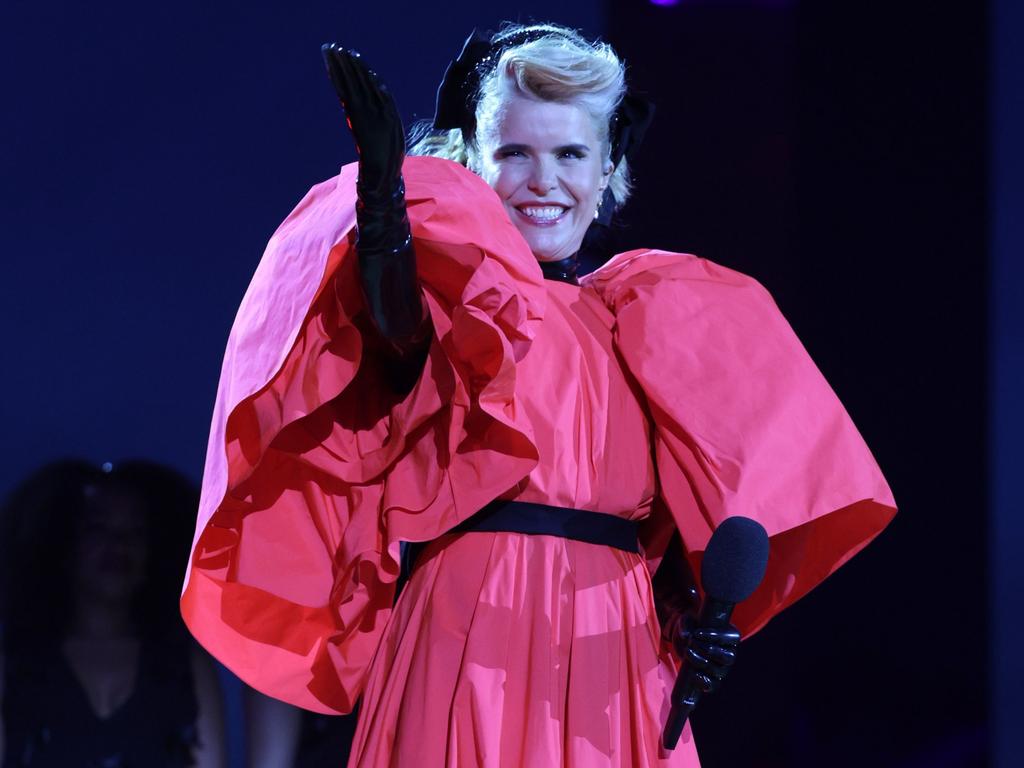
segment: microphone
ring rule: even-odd
[[[735,605],[749,597],[762,581],[767,566],[769,547],[768,534],[759,523],[747,517],[733,516],[725,520],[713,533],[704,554],[701,567],[701,581],[705,596],[697,627],[702,628],[722,628],[727,627]],[[697,672],[684,656],[680,670],[672,692],[672,705],[663,734],[663,746],[670,750],[675,748],[687,719],[699,700],[702,690],[697,681]]]

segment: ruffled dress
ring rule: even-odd
[[[354,274],[354,165],[311,190],[273,236],[243,301],[228,342],[210,434],[197,529],[181,602],[183,617],[199,641],[246,682],[270,695],[318,712],[347,712],[363,696],[350,766],[698,766],[690,729],[671,753],[659,747],[676,666],[655,616],[650,578],[677,528],[694,572],[716,524],[736,513],[756,518],[772,536],[768,573],[759,590],[736,610],[734,621],[747,636],[822,580],[876,536],[896,512],[892,495],[862,438],[765,290],[751,278],[690,255],[644,250],[620,254],[577,286],[543,279],[538,265],[489,186],[458,164],[434,158],[408,158],[404,171],[419,276],[434,332],[425,368],[407,396],[389,390]],[[511,533],[446,533],[497,497],[576,508],[642,521],[640,555],[569,539]],[[430,541],[396,603],[395,590],[402,541]]]

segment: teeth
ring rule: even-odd
[[[544,220],[552,220],[561,216],[565,209],[557,206],[547,206],[541,207],[532,206],[518,209],[529,217]]]

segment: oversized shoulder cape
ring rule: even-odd
[[[198,521],[181,600],[182,615],[196,639],[243,680],[269,695],[315,711],[341,713],[352,710],[393,605],[401,540],[424,541],[444,533],[524,478],[538,462],[532,428],[518,402],[517,362],[523,358],[544,315],[546,293],[539,267],[491,189],[473,173],[447,160],[413,157],[403,168],[418,271],[434,334],[424,370],[407,396],[388,392],[354,271],[354,164],[312,189],[274,233],[238,311],[225,352],[209,438]],[[768,572],[760,589],[738,609],[734,620],[745,634],[755,631],[864,547],[889,522],[896,508],[883,476],[842,406],[763,287],[749,277],[690,255],[640,249],[619,255],[583,281],[583,290],[594,290],[615,315],[615,344],[646,398],[653,424],[658,491],[654,512],[643,527],[642,545],[653,569],[676,528],[696,573],[710,535],[722,520],[737,513],[760,520],[772,538]]]

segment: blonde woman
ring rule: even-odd
[[[680,653],[698,668],[704,688],[714,690],[734,658],[739,635],[753,633],[868,543],[896,512],[890,490],[855,428],[764,289],[750,278],[690,255],[643,249],[618,255],[580,281],[576,273],[579,248],[594,220],[605,221],[629,196],[628,160],[651,112],[625,89],[624,66],[611,48],[554,25],[510,26],[491,36],[472,36],[445,76],[432,129],[418,134],[407,159],[402,125],[390,94],[356,54],[334,45],[323,50],[360,159],[311,191],[274,235],[238,315],[227,350],[208,452],[200,519],[181,608],[195,636],[245,680],[271,696],[320,712],[347,712],[363,697],[349,765],[697,766],[697,753],[688,728],[674,751],[659,744]],[[756,518],[772,536],[768,573],[760,589],[736,610],[736,627],[721,632],[687,631],[695,594],[690,576],[717,525],[733,514]],[[411,573],[396,602],[403,550]]]

